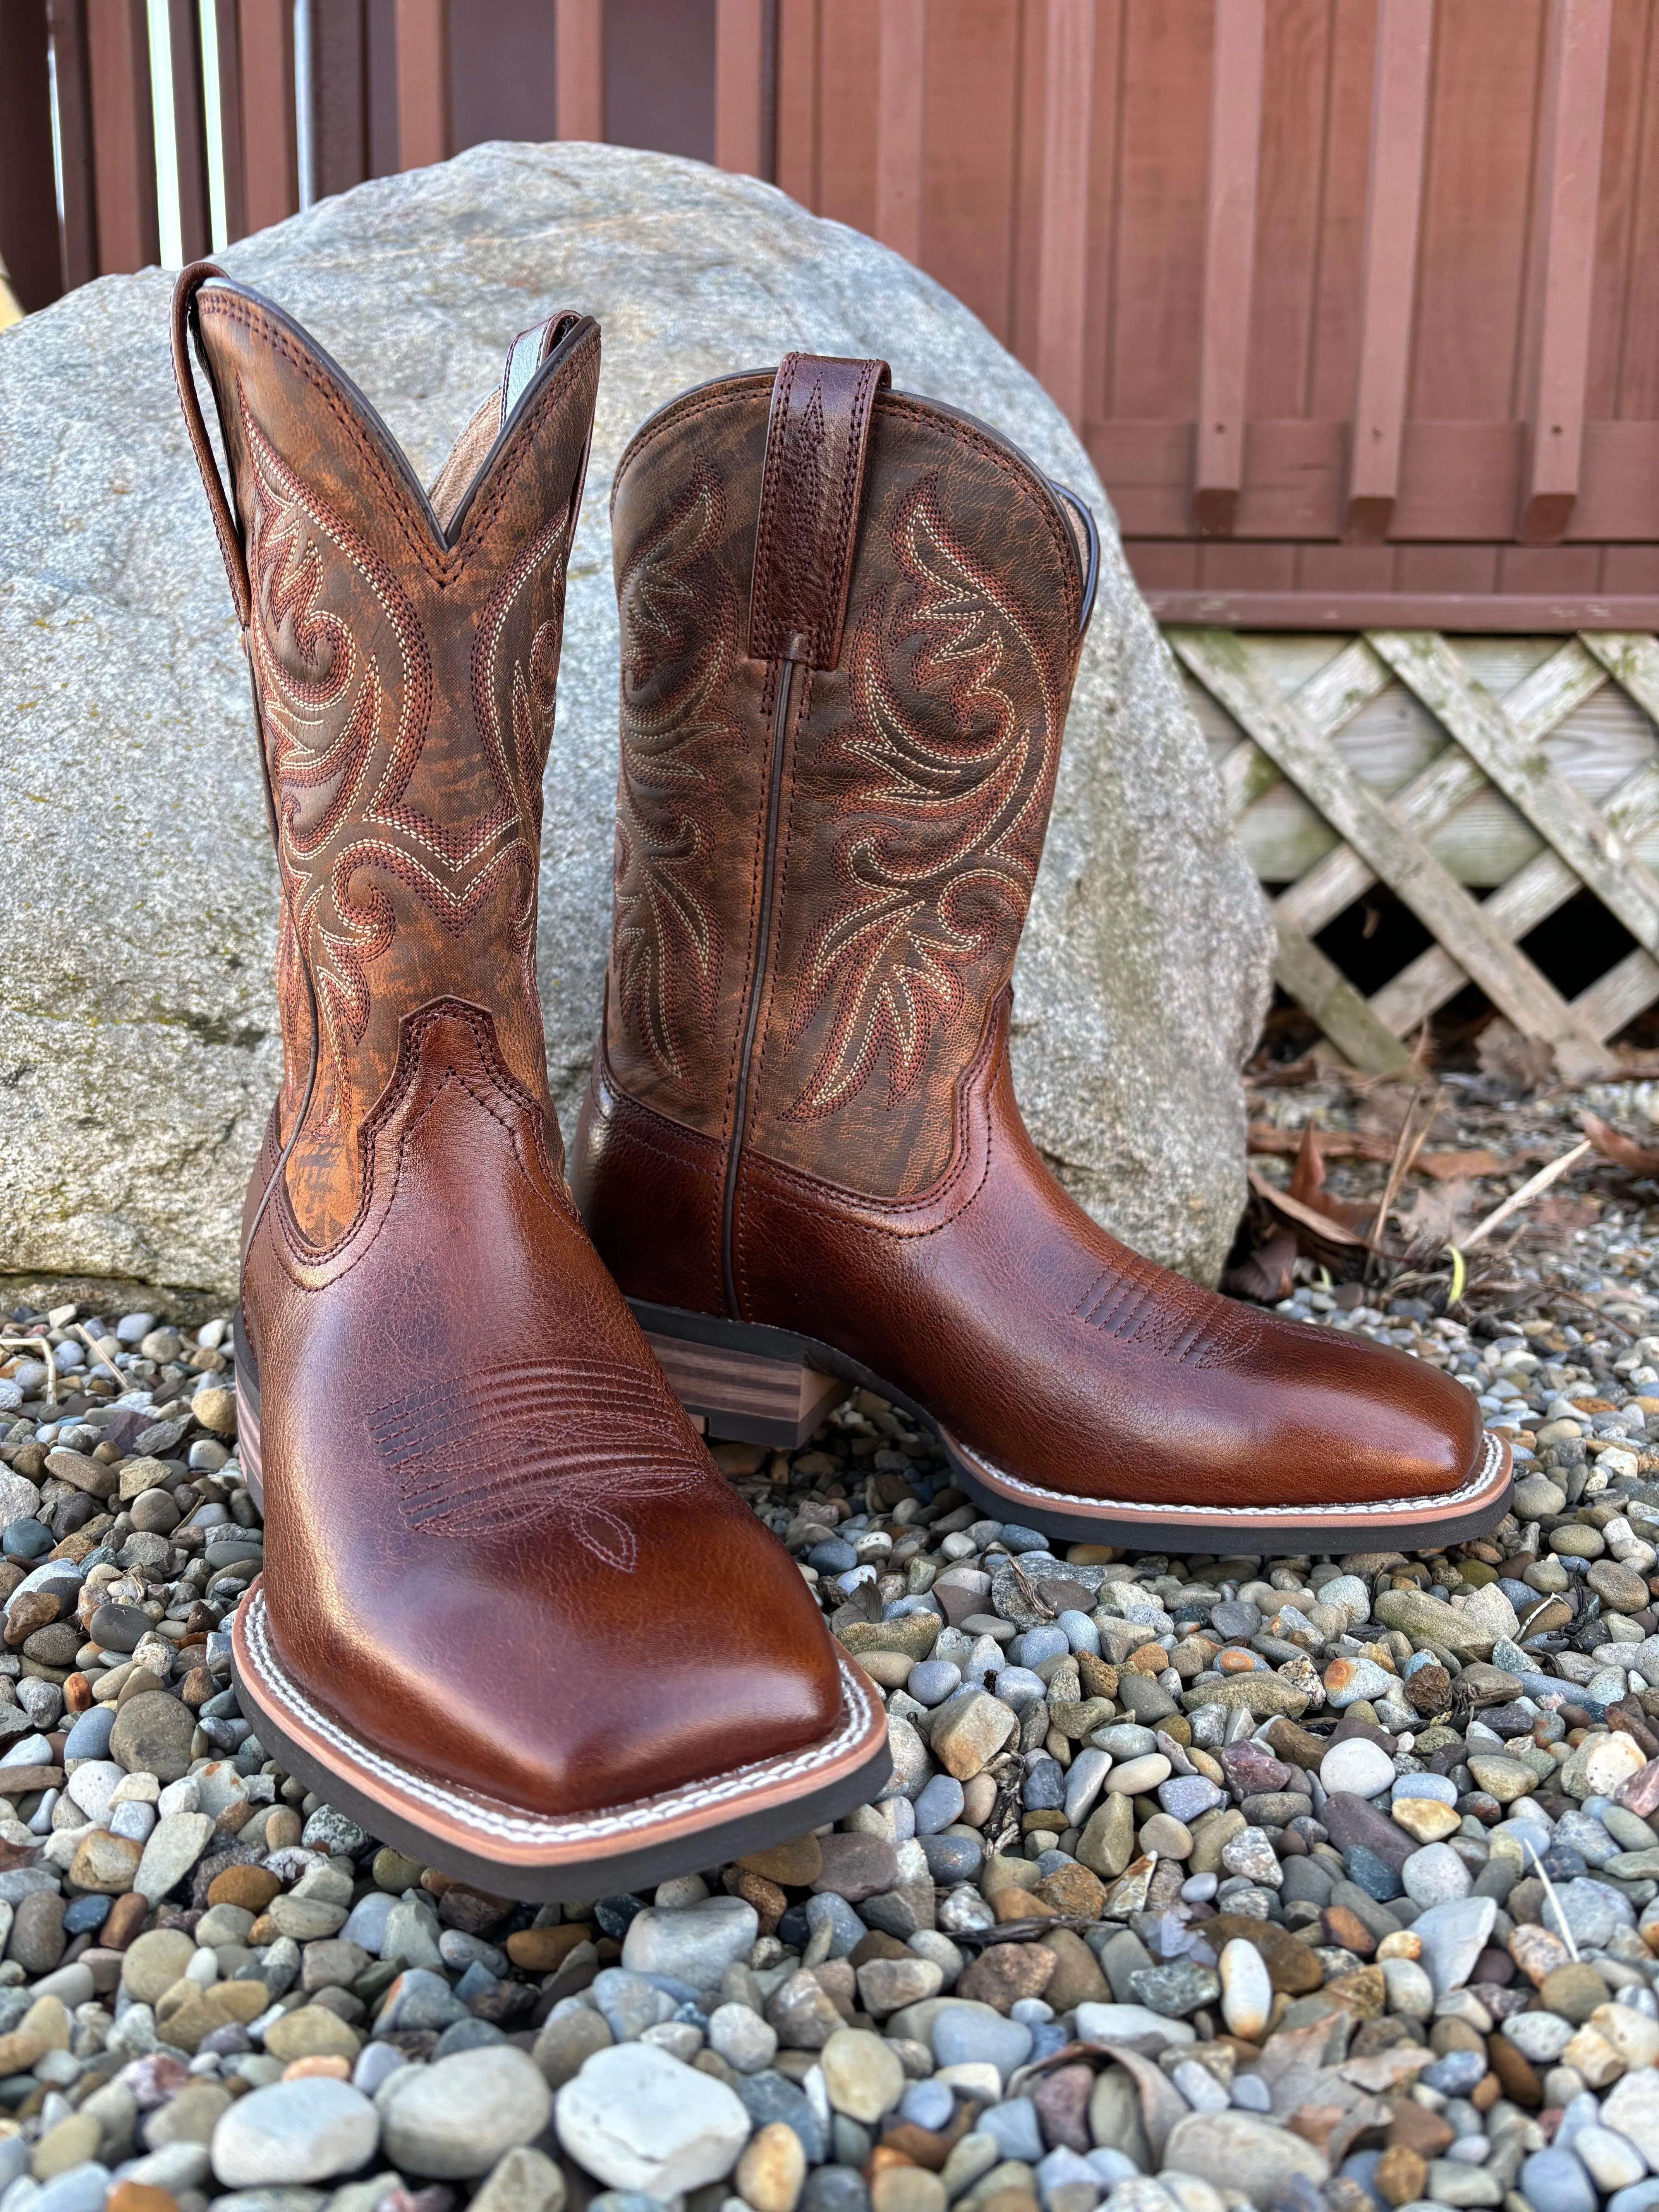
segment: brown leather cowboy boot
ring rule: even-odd
[[[884,1715],[860,1674],[838,1662],[811,1597],[787,1556],[720,1479],[578,1223],[548,1096],[534,964],[542,779],[551,727],[567,561],[580,497],[600,358],[598,325],[572,313],[524,335],[428,495],[374,411],[331,359],[278,309],[202,264],[183,275],[174,299],[175,370],[250,659],[282,890],[277,978],[286,1072],[246,1210],[238,1383],[242,1453],[264,1495],[268,1566],[236,1615],[233,1651],[242,1704],[265,1747],[331,1802],[424,1862],[526,1898],[605,1895],[798,1833],[876,1793],[888,1772]],[[207,442],[185,344],[191,329],[216,402],[235,495],[233,515]]]
[[[1076,1540],[1236,1554],[1448,1541],[1489,1528],[1504,1511],[1509,1456],[1460,1385],[1401,1354],[1263,1315],[1158,1269],[1098,1229],[1048,1176],[1018,1116],[1008,1066],[1009,981],[1046,830],[1061,732],[1095,578],[1088,517],[1000,438],[951,409],[890,392],[884,363],[792,356],[775,373],[733,377],[684,395],[641,429],[617,470],[612,513],[623,655],[615,918],[604,1039],[584,1112],[572,1181],[590,1231],[683,1395],[720,1431],[787,1440],[810,1428],[840,1377],[862,1380],[935,1426],[963,1486],[996,1516]]]

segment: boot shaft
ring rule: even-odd
[[[887,391],[884,365],[791,356],[776,374],[735,377],[686,394],[643,428],[622,460],[612,501],[623,665],[615,921],[606,1009],[609,1070],[622,1092],[720,1146],[729,1186],[743,1148],[871,1196],[900,1200],[930,1187],[948,1166],[956,1141],[956,1090],[1010,976],[1043,843],[1067,702],[1092,588],[1094,538],[1085,513],[1000,439],[952,410]]]
[[[548,1101],[535,958],[542,776],[550,738],[568,557],[580,496],[599,370],[599,329],[588,318],[559,316],[514,347],[501,391],[479,408],[428,495],[372,407],[319,346],[270,303],[200,269],[181,279],[175,355],[188,419],[196,397],[183,343],[187,316],[216,400],[234,498],[234,515],[208,481],[247,651],[282,888],[276,975],[285,1068],[276,1125],[289,1206],[304,1238],[325,1248],[345,1235],[360,1211],[368,1123],[395,1071],[404,1018],[439,999],[461,999],[490,1018],[501,1060],[558,1140]]]

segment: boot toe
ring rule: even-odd
[[[572,1817],[631,1804],[806,1749],[834,1734],[843,1715],[840,1668],[814,1603],[784,1553],[712,1475],[708,1490],[681,1526],[644,1531],[632,1571],[597,1565],[571,1545],[442,1545],[404,1559],[398,1576],[362,1575],[351,1595],[273,1577],[272,1632],[289,1672],[318,1705],[379,1753],[530,1814]],[[711,1533],[723,1567],[746,1595],[741,1606],[719,1606],[674,1562],[709,1556],[709,1519],[731,1524]]]
[[[1481,1414],[1474,1394],[1432,1365],[1393,1348],[1324,1330],[1311,1354],[1307,1341],[1315,1331],[1283,1322],[1289,1371],[1278,1387],[1286,1466],[1324,1474],[1333,1499],[1368,1501],[1407,1500],[1455,1492],[1480,1469],[1486,1449]]]

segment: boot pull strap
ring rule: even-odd
[[[789,659],[818,668],[833,667],[839,654],[876,392],[891,384],[885,362],[791,354],[780,364],[773,387],[751,585],[749,650],[753,658]]]
[[[580,310],[561,310],[541,323],[517,335],[507,354],[501,388],[498,429],[504,428],[538,369],[548,359],[562,340],[581,318]]]
[[[173,297],[171,324],[173,362],[178,391],[191,445],[200,471],[240,625],[246,631],[251,617],[251,590],[240,533],[207,434],[189,356],[189,337],[197,329],[197,295],[207,280],[225,277],[225,271],[210,261],[198,261],[183,270],[177,281]]]

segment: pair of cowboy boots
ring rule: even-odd
[[[686,393],[642,428],[618,467],[612,507],[623,667],[615,910],[604,1029],[568,1181],[547,1085],[535,960],[539,823],[569,556],[600,368],[598,325],[562,313],[522,337],[428,492],[352,381],[279,308],[198,264],[175,295],[174,366],[247,651],[282,890],[276,967],[285,1073],[247,1199],[237,1354],[243,1459],[266,1512],[268,1562],[234,1621],[236,1679],[260,1741],[321,1794],[415,1856],[497,1891],[545,1899],[619,1893],[802,1832],[877,1795],[890,1774],[881,1696],[832,1641],[800,1572],[719,1475],[697,1431],[799,1443],[849,1381],[866,1382],[933,1426],[963,1490],[995,1516],[1108,1545],[1252,1554],[1451,1540],[1490,1528],[1504,1510],[1508,1459],[1459,1385],[1397,1354],[1261,1316],[1152,1267],[1096,1227],[1049,1177],[1021,1123],[1009,1073],[1010,975],[1040,854],[1097,554],[1090,516],[1000,437],[950,408],[892,392],[884,364],[800,356]],[[188,356],[191,333],[217,407],[232,492],[218,475]]]

